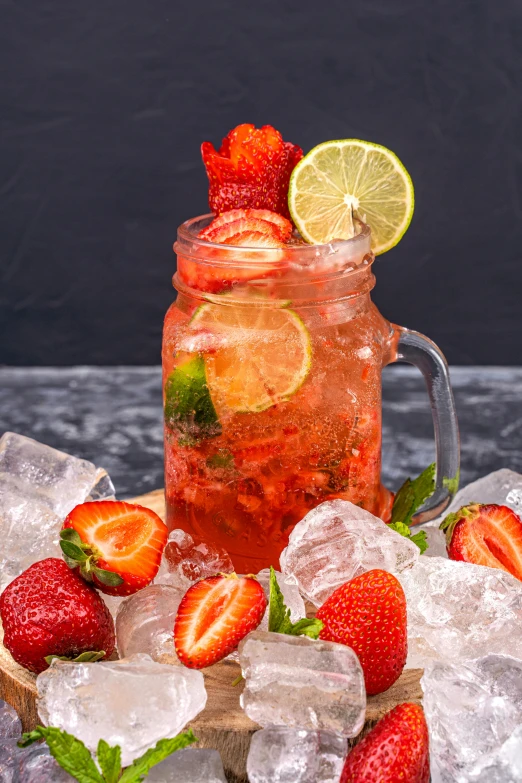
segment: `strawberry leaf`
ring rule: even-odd
[[[60,533],[60,539],[68,541],[76,545],[81,548],[83,542],[80,536],[77,531],[73,528],[63,528]]]
[[[117,783],[121,774],[121,750],[119,746],[110,747],[105,740],[101,739],[98,744],[97,751],[97,760],[101,770],[105,779],[105,783]]]
[[[313,639],[317,639],[323,627],[322,621],[318,619],[310,619],[304,618],[294,623],[290,620],[290,610],[285,606],[283,595],[279,587],[275,573],[275,570],[271,566],[270,571],[269,619],[268,626],[268,631],[279,633],[298,636],[303,635]]]
[[[46,727],[38,726],[35,731],[23,735],[22,739],[19,744],[20,747],[25,747],[35,741],[43,738],[47,743],[51,754],[60,766],[80,783],[105,783],[88,749],[80,740],[60,729],[53,727]]]
[[[124,579],[120,575],[110,571],[94,567],[92,570],[92,572],[102,584],[114,587],[119,585],[123,583]]]
[[[70,560],[74,561],[75,564],[86,562],[90,557],[78,546],[70,541],[62,539],[60,542],[60,547],[64,555]]]
[[[145,777],[151,768],[159,763],[176,751],[181,749],[197,741],[191,729],[186,731],[173,738],[160,740],[155,747],[149,750],[142,756],[134,761],[133,764],[125,769],[119,783],[140,783]]]

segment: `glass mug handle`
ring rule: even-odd
[[[434,493],[414,518],[414,525],[426,522],[442,514],[450,503],[458,488],[460,465],[460,446],[459,431],[454,400],[449,378],[449,372],[446,360],[439,348],[429,339],[420,333],[394,325],[398,341],[396,345],[396,353],[391,362],[406,362],[418,368],[424,376],[432,411],[436,450],[436,487]]]

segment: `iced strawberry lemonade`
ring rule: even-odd
[[[276,563],[293,527],[312,508],[327,499],[344,498],[386,519],[390,512],[390,493],[381,486],[381,370],[394,358],[396,332],[370,301],[373,257],[396,243],[410,222],[413,200],[411,181],[396,157],[385,148],[354,141],[324,143],[303,158],[301,148],[285,142],[274,128],[243,125],[230,132],[218,153],[208,142],[201,148],[209,179],[209,202],[213,213],[181,225],[177,239],[178,271],[173,280],[179,296],[166,315],[163,344],[167,526],[184,529],[197,538],[210,539],[229,551],[237,571],[249,573]]]

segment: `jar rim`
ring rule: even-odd
[[[212,212],[186,220],[178,227],[177,238],[173,248],[176,253],[213,266],[226,267],[240,267],[246,264],[249,268],[256,264],[270,264],[275,269],[281,266],[290,266],[303,269],[320,266],[324,269],[328,262],[339,262],[342,258],[343,274],[347,275],[358,271],[362,259],[370,254],[371,258],[366,261],[366,267],[374,261],[371,251],[371,228],[361,221],[357,221],[360,230],[353,238],[345,240],[335,240],[329,243],[313,245],[288,245],[283,248],[249,247],[220,244],[198,237],[198,233],[209,224],[214,217]],[[346,268],[350,263],[354,264],[353,269]]]

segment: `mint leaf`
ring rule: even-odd
[[[422,530],[412,535],[410,533],[410,540],[418,546],[420,550],[420,554],[423,554],[428,548],[428,544],[426,532]]]
[[[105,783],[117,783],[120,777],[121,771],[121,750],[119,746],[110,747],[105,740],[101,739],[98,744],[97,751],[97,760],[105,779]]]
[[[322,621],[318,619],[310,619],[304,618],[293,624],[290,618],[290,610],[286,607],[282,593],[278,584],[274,568],[270,567],[270,576],[269,611],[268,631],[273,632],[296,636],[305,635],[313,639],[317,639],[323,627]]]
[[[184,435],[195,437],[212,437],[220,434],[221,430],[218,417],[211,398],[206,378],[205,363],[203,357],[198,355],[179,365],[169,375],[165,384],[165,394],[164,415],[165,421],[169,427],[180,429]]]
[[[206,465],[211,468],[221,469],[225,469],[229,470],[234,468],[234,455],[227,449],[220,449],[218,452],[207,458]]]
[[[409,526],[415,513],[433,493],[435,489],[435,476],[436,468],[434,462],[427,468],[416,479],[412,480],[408,478],[400,488],[395,498],[392,510],[391,524],[402,523]]]
[[[176,751],[181,749],[197,741],[191,729],[176,736],[175,738],[160,740],[155,747],[149,750],[142,756],[134,761],[133,764],[125,769],[119,783],[140,783],[145,777],[151,768],[159,763]]]
[[[105,783],[88,749],[82,742],[66,732],[54,727],[46,727],[38,726],[35,731],[23,735],[22,739],[19,744],[20,747],[25,747],[38,739],[45,738],[51,754],[60,766],[80,783]]]
[[[104,658],[106,654],[105,651],[86,651],[73,658],[67,656],[63,656],[52,654],[45,657],[45,661],[50,665],[54,659],[71,662],[85,663],[86,662],[95,662]]]

